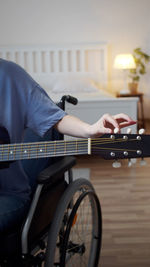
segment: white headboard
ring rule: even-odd
[[[89,77],[95,81],[95,82],[99,83],[105,87],[107,84],[107,43],[102,43],[100,44],[92,44],[70,45],[57,46],[59,45],[51,46],[52,45],[28,46],[0,46],[0,57],[9,60],[13,61],[20,65],[35,79],[42,85],[43,80],[48,81],[52,75],[61,74],[59,75],[75,73],[81,75],[85,75]]]

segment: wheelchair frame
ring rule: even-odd
[[[91,221],[92,227],[91,236],[91,247],[89,253],[89,257],[87,265],[81,265],[87,267],[97,267],[98,265],[101,247],[102,235],[102,217],[100,203],[93,187],[89,181],[80,178],[73,182],[72,167],[75,165],[76,161],[74,157],[69,156],[61,158],[56,162],[41,172],[38,177],[37,182],[38,184],[34,194],[30,208],[26,219],[22,227],[21,234],[21,250],[17,253],[18,263],[5,260],[0,265],[1,266],[14,267],[51,267],[55,266],[60,267],[65,267],[70,258],[76,255],[83,256],[86,251],[86,246],[83,241],[77,248],[77,244],[72,242],[69,238],[78,211],[83,201],[88,199],[88,205],[91,209]],[[51,216],[51,221],[41,233],[38,241],[33,234],[35,230],[35,235],[39,232],[36,228],[36,221],[38,217],[38,213],[36,214],[37,207],[42,193],[46,194],[47,187],[53,188],[52,197],[56,195],[56,208]],[[65,110],[65,101],[72,102],[69,96],[63,96],[59,105]],[[58,246],[59,250],[59,258],[57,262],[55,262],[55,251]],[[64,176],[64,172],[68,172],[68,185],[66,182]],[[79,193],[78,197],[74,200],[75,193]],[[53,199],[50,198],[50,202],[54,203]],[[73,104],[77,103],[73,98]],[[58,243],[57,238],[59,238],[59,246]],[[69,246],[69,252],[66,250]],[[64,233],[61,237],[60,234]]]

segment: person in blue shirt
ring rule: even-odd
[[[105,133],[112,133],[115,127],[119,129],[134,124],[135,122],[125,114],[119,114],[112,116],[108,114],[104,114],[96,123],[90,125],[73,116],[68,115],[55,104],[40,85],[34,81],[27,72],[15,63],[0,59],[0,127],[5,127],[9,134],[11,143],[18,143],[23,141],[24,132],[26,128],[31,128],[38,136],[43,136],[50,128],[55,127],[60,133],[80,137],[97,137]],[[31,192],[28,177],[24,170],[20,161],[16,161],[10,164],[9,168],[0,169],[0,235],[1,235],[10,230],[16,224],[16,218],[21,221],[24,216],[25,212],[28,208],[30,202]]]

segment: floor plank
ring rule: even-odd
[[[77,158],[77,168],[90,168],[90,179],[95,188],[101,203],[103,218],[103,240],[100,264],[98,265],[101,267],[150,267],[150,160],[148,157],[146,166],[140,166],[140,159],[138,159],[136,163],[132,167],[128,168],[127,164],[127,160],[121,160],[122,167],[118,169],[112,168],[112,161],[107,161],[102,159],[97,156],[81,156]]]

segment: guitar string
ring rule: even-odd
[[[84,150],[80,151],[82,150],[79,151],[81,152],[75,153],[75,151],[69,151],[65,154],[61,152],[59,152],[56,154],[52,152],[51,154],[51,152],[46,154],[47,153],[40,155],[42,156],[35,155],[37,154],[33,154],[29,156],[28,156],[24,154],[21,155],[21,158],[19,155],[15,155],[17,156],[11,158],[11,157],[4,158],[0,158],[0,162],[3,161],[21,160],[24,159],[32,159],[36,158],[35,159],[39,158],[52,157],[66,156],[69,155],[82,155],[86,153],[87,155],[87,149],[86,151]]]
[[[73,142],[77,140],[78,141],[83,142],[87,141],[88,138],[82,138],[82,139],[66,140],[58,140],[42,141],[32,142],[20,143],[16,143],[12,144],[10,143],[6,144],[2,143],[4,144],[1,143],[0,145],[16,145],[20,144],[19,145],[23,144],[21,145],[30,144],[30,145],[34,144],[47,143],[45,142],[50,143],[59,142],[57,143],[61,142],[59,143],[63,142],[61,143],[66,142]],[[126,140],[120,137],[120,138],[118,137],[117,139],[113,139],[110,137],[104,137],[106,138],[100,137],[96,137],[98,138],[89,138],[93,141],[96,140],[100,141],[103,140],[101,141],[106,140],[112,141],[116,140],[120,140],[118,139],[125,141],[123,140],[127,141]],[[136,134],[135,135],[136,137]]]
[[[3,153],[1,157],[6,160],[5,156],[6,157],[7,155],[7,160],[17,159],[19,157],[18,153],[21,153],[21,158],[36,158],[42,157],[40,158],[51,156],[64,155],[76,154],[77,153],[74,148],[74,150],[68,151],[65,153],[59,149],[62,148],[64,148],[64,145],[61,144],[61,147],[57,144],[57,148],[60,151],[54,151],[55,149],[55,142],[51,141],[49,142],[45,142],[45,143],[41,145],[39,141],[36,145],[32,143],[23,143],[21,149],[20,148],[20,144],[16,144],[15,147],[15,153],[10,155],[9,152],[9,150],[11,146],[11,144],[5,146],[8,148],[8,151]],[[87,145],[87,142],[81,146],[80,144],[80,151],[78,151],[78,154],[82,154],[86,152],[87,154]],[[46,144],[46,150],[48,150],[48,151],[44,157],[43,154],[38,150],[42,148],[43,150],[43,145],[45,146]],[[26,150],[28,150],[28,153],[24,154],[25,149]],[[33,149],[31,147],[30,149],[31,144],[34,146]],[[84,145],[86,149],[84,151]],[[72,146],[68,148],[71,149],[72,147]],[[37,145],[38,143],[38,147]],[[18,146],[18,150],[17,148]],[[81,149],[82,147],[82,151]],[[57,152],[57,155],[56,154]],[[49,155],[50,154],[52,155]]]
[[[18,152],[25,152],[22,150],[29,150],[31,152],[38,151],[38,149],[41,149],[45,145],[47,149],[51,148],[53,149],[56,144],[57,149],[64,149],[64,147],[69,148],[74,147],[76,144],[76,142],[70,142],[72,143],[65,142],[58,144],[57,142],[57,144],[49,142],[43,144],[43,141],[42,144],[38,143],[38,146],[32,143],[32,147],[31,148],[31,143],[26,143],[21,144],[21,150],[20,148],[20,144],[12,145],[11,144],[7,145],[2,145],[2,150],[5,149],[7,149],[8,150],[6,154],[12,150],[12,146],[15,147],[15,153]],[[94,138],[92,141],[92,147],[94,143],[95,144],[99,145],[100,144],[102,145],[110,143],[111,144],[122,142],[126,142],[126,140],[117,140],[113,141],[108,140],[107,142],[102,142],[104,143],[97,141]],[[77,140],[77,147],[81,146],[80,147],[80,148],[85,145],[87,145],[87,141],[83,143],[83,141],[81,142],[82,141],[78,142]],[[130,139],[130,141],[136,141],[136,139]]]
[[[46,145],[57,145],[57,147],[60,146],[69,145],[73,145],[77,142],[79,144],[87,144],[88,140],[89,139],[84,140],[78,139],[77,140],[69,141],[61,140],[63,141],[58,140],[54,141],[45,141],[28,143],[24,143],[6,144],[0,144],[0,147],[2,147],[10,149],[14,147],[18,147],[18,149],[21,145],[21,151],[24,148],[32,146],[33,147],[41,146]],[[104,144],[111,143],[133,141],[137,141],[137,139],[131,139],[127,140],[123,139],[119,138],[121,139],[112,140],[108,138],[106,139],[99,138],[95,139],[91,139],[91,143]],[[105,140],[105,142],[102,141]]]
[[[103,147],[105,148],[96,147],[96,150],[108,150],[121,151],[135,152],[138,150],[125,149],[113,148],[107,148]]]
[[[92,144],[95,143],[99,144],[112,143],[112,144],[118,142],[126,142],[126,140],[118,139],[120,140],[113,140],[113,141],[108,138],[107,137],[107,142],[103,143],[98,141],[101,141],[100,138],[96,138],[98,139],[92,139]],[[82,154],[84,152],[87,152],[87,146],[85,151],[83,149],[81,152],[81,148],[84,149],[84,148],[85,147],[80,145],[82,144],[83,146],[83,142],[87,145],[87,140],[81,141],[83,140],[77,140],[80,151],[78,151],[78,154]],[[15,151],[15,155],[19,151],[20,152],[22,153],[22,157],[27,158],[24,154],[23,149],[27,149],[26,145],[27,146],[30,146],[34,144],[32,143],[22,143],[21,146],[22,144],[21,150]],[[39,151],[37,151],[37,147],[36,145],[36,150],[32,149],[31,148],[28,154],[32,154],[31,157],[35,157],[34,152],[39,158]],[[63,155],[67,155],[71,153],[72,155],[73,153],[75,154],[77,153],[74,148],[74,150],[68,151],[65,154],[63,151]],[[50,153],[52,153],[52,156],[56,156],[54,152],[54,148],[52,147],[47,147],[47,149],[51,148],[53,150],[51,151],[49,150],[47,154],[45,156]],[[57,142],[57,149],[64,148],[64,140],[62,141],[59,140],[60,143],[61,141],[61,148],[59,144],[59,148]],[[94,148],[101,150],[107,149],[112,150],[118,150],[115,148],[99,148],[94,146]],[[75,146],[76,141],[67,141],[67,145],[69,144],[73,145],[68,148],[70,149],[74,144]],[[3,153],[2,157],[5,157],[6,155],[7,154],[8,158],[10,157],[10,153],[9,155],[8,152],[6,153]],[[54,145],[54,141],[45,142],[49,145],[52,144]],[[57,155],[62,154],[62,151],[57,151]],[[39,149],[40,147],[40,142],[37,142],[38,146]],[[137,139],[131,139],[127,141],[134,141]],[[124,151],[126,149],[117,149],[120,151]],[[6,146],[10,148],[11,146],[11,144],[7,145]],[[18,144],[17,143],[15,149],[18,145],[20,148],[20,144]],[[136,150],[129,150],[127,151],[132,151],[134,152]],[[31,155],[27,155],[29,156]],[[42,156],[43,158],[43,155]],[[16,157],[17,159],[17,156]]]
[[[28,143],[24,143],[8,144],[1,144],[0,147],[2,147],[10,149],[14,147],[20,148],[21,145],[21,151],[23,148],[27,148],[31,146],[36,148],[45,145],[56,145],[60,147],[66,145],[73,145],[77,143],[78,145],[83,144],[87,144],[88,140],[86,139],[87,140],[76,139],[78,140],[69,141],[61,140],[63,141],[57,140],[59,141],[49,141]],[[111,143],[133,141],[137,141],[137,139],[133,139],[127,140],[122,139],[110,140],[109,138],[105,139],[106,141],[104,142],[101,140],[97,138],[98,139],[91,139],[91,143],[104,144]]]

